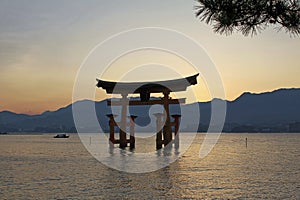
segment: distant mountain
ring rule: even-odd
[[[297,122],[300,122],[300,89],[280,89],[276,91],[258,94],[245,93],[233,101],[225,101],[227,105],[227,113],[224,131],[231,132],[284,132],[289,131],[289,126],[293,127],[294,132],[298,130]],[[72,112],[72,104],[54,111],[48,111],[38,115],[32,115],[18,114],[6,111],[0,112],[0,132],[76,132]],[[189,132],[189,126],[199,126],[199,131],[206,131],[208,125],[210,121],[212,102],[198,102],[201,117],[199,123],[193,122],[195,117],[193,114],[197,103],[184,105],[181,108],[177,105],[170,105],[170,114],[180,114],[180,112],[188,113],[188,119],[191,123],[184,128]],[[82,108],[89,106],[95,106],[97,117],[102,129],[108,131],[108,119],[105,114],[112,113],[111,109],[107,105],[106,100],[98,102],[94,102],[89,100],[85,100],[73,103]],[[150,106],[134,106],[129,108],[130,114],[139,116],[136,120],[137,124],[142,127],[148,124],[151,120],[152,115],[154,111],[150,109]],[[93,130],[93,126],[88,117],[83,124]],[[223,101],[215,99],[212,101]],[[146,115],[150,112],[149,116]]]
[[[244,124],[248,123],[255,124],[282,123],[287,123],[300,120],[300,89],[280,89],[275,91],[266,93],[258,94],[245,93],[235,100],[227,103],[228,107],[227,118],[226,122],[231,123],[237,123]]]
[[[230,128],[226,131],[235,132],[240,132],[245,129],[245,132],[285,132],[290,131],[290,126],[300,121],[300,89],[280,89],[272,92],[268,92],[260,94],[245,93],[243,94],[235,100],[227,103],[227,110],[226,125]],[[239,124],[239,126],[235,126],[234,124]],[[297,132],[300,132],[300,128],[299,128]]]

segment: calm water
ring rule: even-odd
[[[51,135],[0,135],[0,169],[0,199],[139,199],[225,199],[300,199],[300,134],[222,134],[217,144],[211,153],[204,159],[198,159],[199,148],[204,136],[199,134],[191,147],[181,158],[171,165],[158,171],[145,174],[129,174],[111,169],[101,164],[88,153],[81,143],[77,135],[73,135],[68,139],[54,139]],[[246,136],[248,140],[248,147],[244,146]]]

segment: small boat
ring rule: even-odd
[[[0,135],[5,135],[9,133],[6,132],[0,132]]]
[[[64,133],[60,134],[56,134],[58,135],[54,136],[54,138],[69,138],[69,135],[68,135]]]

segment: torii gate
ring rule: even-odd
[[[117,124],[114,119],[115,116],[111,114],[107,115],[110,119],[109,123],[110,127],[110,138],[109,140],[111,144],[119,144],[119,148],[125,148],[129,142],[131,148],[135,148],[134,125],[134,121],[137,116],[132,116],[127,116],[127,105],[131,106],[160,104],[163,105],[166,113],[166,117],[161,113],[156,114],[157,120],[157,125],[158,129],[156,134],[156,149],[162,149],[162,144],[166,146],[168,144],[172,141],[172,126],[176,127],[175,128],[175,138],[177,134],[179,129],[179,121],[180,115],[172,115],[175,121],[171,122],[169,108],[169,104],[176,104],[185,103],[185,98],[181,99],[173,99],[169,96],[170,92],[174,92],[185,91],[188,86],[197,84],[197,78],[198,74],[184,78],[166,81],[146,82],[117,82],[105,81],[97,79],[97,87],[101,87],[105,90],[107,94],[121,94],[122,98],[118,101],[112,101],[108,100],[106,105],[113,106],[122,106],[120,127],[120,131],[119,140],[115,140],[114,135],[114,128]],[[162,93],[164,96],[159,100],[150,100],[151,93]],[[140,94],[140,100],[128,100],[128,94]],[[131,139],[127,140],[125,131],[127,126],[130,126],[130,138]],[[162,130],[160,129],[163,117],[165,117],[165,123]],[[130,122],[126,122],[128,117],[130,118]]]

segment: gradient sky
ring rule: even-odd
[[[110,1],[98,0],[92,1],[58,0],[44,1],[36,0],[24,1],[0,0],[0,111],[7,110],[19,113],[37,114],[47,110],[55,110],[72,102],[72,90],[77,71],[90,50],[108,37],[121,31],[139,27],[162,27],[177,30],[193,38],[204,47],[218,69],[224,84],[227,100],[233,100],[246,91],[258,93],[283,88],[300,87],[300,42],[299,37],[292,37],[283,31],[279,32],[270,27],[258,35],[251,37],[245,37],[239,33],[235,33],[229,36],[221,35],[214,33],[210,26],[195,19],[193,7],[196,3],[192,0],[133,0],[129,1],[119,0]],[[199,101],[206,101],[210,98],[205,92],[197,97]],[[105,98],[102,93],[97,96],[97,100]]]

